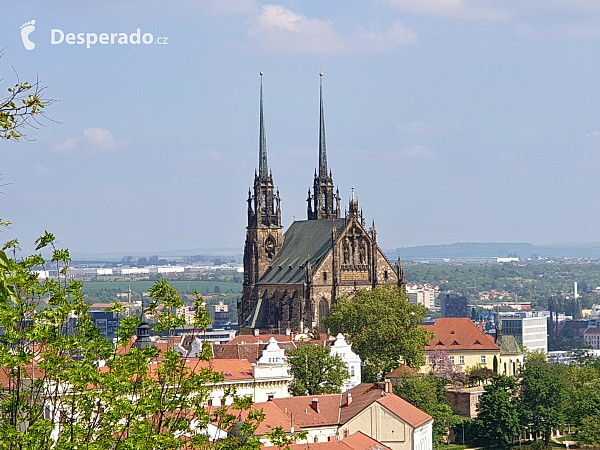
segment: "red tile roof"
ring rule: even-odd
[[[484,350],[499,351],[499,347],[468,318],[440,318],[432,325],[422,325],[420,326],[434,333],[435,335],[427,345],[425,349],[429,351],[434,350],[444,350],[448,351],[459,350]]]
[[[323,394],[325,395],[304,396],[285,398],[280,398],[271,400],[282,410],[287,414],[292,416],[295,422],[301,427],[305,427],[329,425],[339,425],[339,415],[341,394]],[[316,404],[319,411],[318,413],[313,406],[313,399],[317,400]]]
[[[406,376],[418,376],[419,374],[416,370],[408,366],[404,365],[401,365],[385,376],[386,379],[398,378]]]
[[[362,383],[343,394],[340,424],[346,423],[367,408],[372,403],[377,402],[384,406],[397,416],[412,426],[417,427],[433,419],[427,414],[393,393],[385,391],[382,385],[375,383]],[[350,394],[352,398],[351,402],[348,406],[348,395]]]
[[[390,448],[373,439],[359,431],[353,434],[348,436],[342,440],[337,440],[307,444],[292,444],[290,447],[291,450],[304,450],[308,449],[315,450],[391,450]],[[265,450],[273,447],[262,446]]]

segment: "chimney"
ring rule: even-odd
[[[331,435],[333,436],[329,436],[328,439],[329,442],[333,442],[338,441],[338,436],[336,435]]]
[[[349,393],[347,395],[347,406],[349,406],[352,402],[353,398],[352,400],[352,395],[353,394]]]
[[[393,391],[391,383],[388,379],[386,382],[385,380],[385,392],[387,393],[391,393]]]
[[[254,336],[259,336],[260,330],[257,328],[255,328],[254,331]]]
[[[318,403],[318,398],[313,398],[311,403],[311,407],[319,414],[320,414],[320,409]]]
[[[480,320],[479,323],[479,329],[483,332],[484,332],[483,321],[484,320]]]
[[[291,330],[288,326],[288,328],[286,328],[285,332],[286,336],[290,336],[291,334]]]

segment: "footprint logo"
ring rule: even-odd
[[[31,21],[26,23],[21,26],[21,34],[22,40],[26,50],[31,50],[35,48],[35,44],[29,40],[29,36],[35,29],[35,20],[31,20]]]

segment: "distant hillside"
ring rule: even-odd
[[[594,258],[600,258],[600,243],[572,243],[540,245],[535,245],[528,243],[455,243],[442,245],[428,245],[412,247],[403,247],[387,253],[395,259],[399,253],[403,260],[408,260],[434,258],[470,258],[503,257],[514,255],[521,258],[525,258],[537,255],[541,257]]]

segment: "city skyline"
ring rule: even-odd
[[[240,0],[213,2],[100,2],[89,4],[68,0],[5,2],[6,24],[0,34],[5,51],[0,63],[3,90],[15,81],[12,65],[22,80],[41,79],[49,97],[59,100],[48,108],[44,129],[28,131],[29,142],[1,143],[0,170],[5,184],[0,200],[0,217],[14,224],[0,235],[3,241],[18,237],[25,252],[33,251],[33,240],[47,229],[74,253],[142,252],[197,248],[243,248],[247,195],[258,160],[259,70],[264,72],[264,104],[269,165],[281,196],[282,224],[286,230],[294,220],[306,219],[306,194],[318,163],[319,123],[319,74],[322,70],[329,166],[345,207],[354,185],[368,226],[375,217],[382,249],[463,242],[600,242],[594,193],[600,188],[596,171],[600,158],[600,82],[597,78],[600,7],[590,1],[550,1],[542,7],[533,2],[397,0],[317,4],[288,1],[277,4]],[[128,44],[52,44],[52,29],[67,33],[134,33],[168,38],[168,45]],[[20,30],[34,20],[35,30],[28,35],[36,47],[27,51]]]

